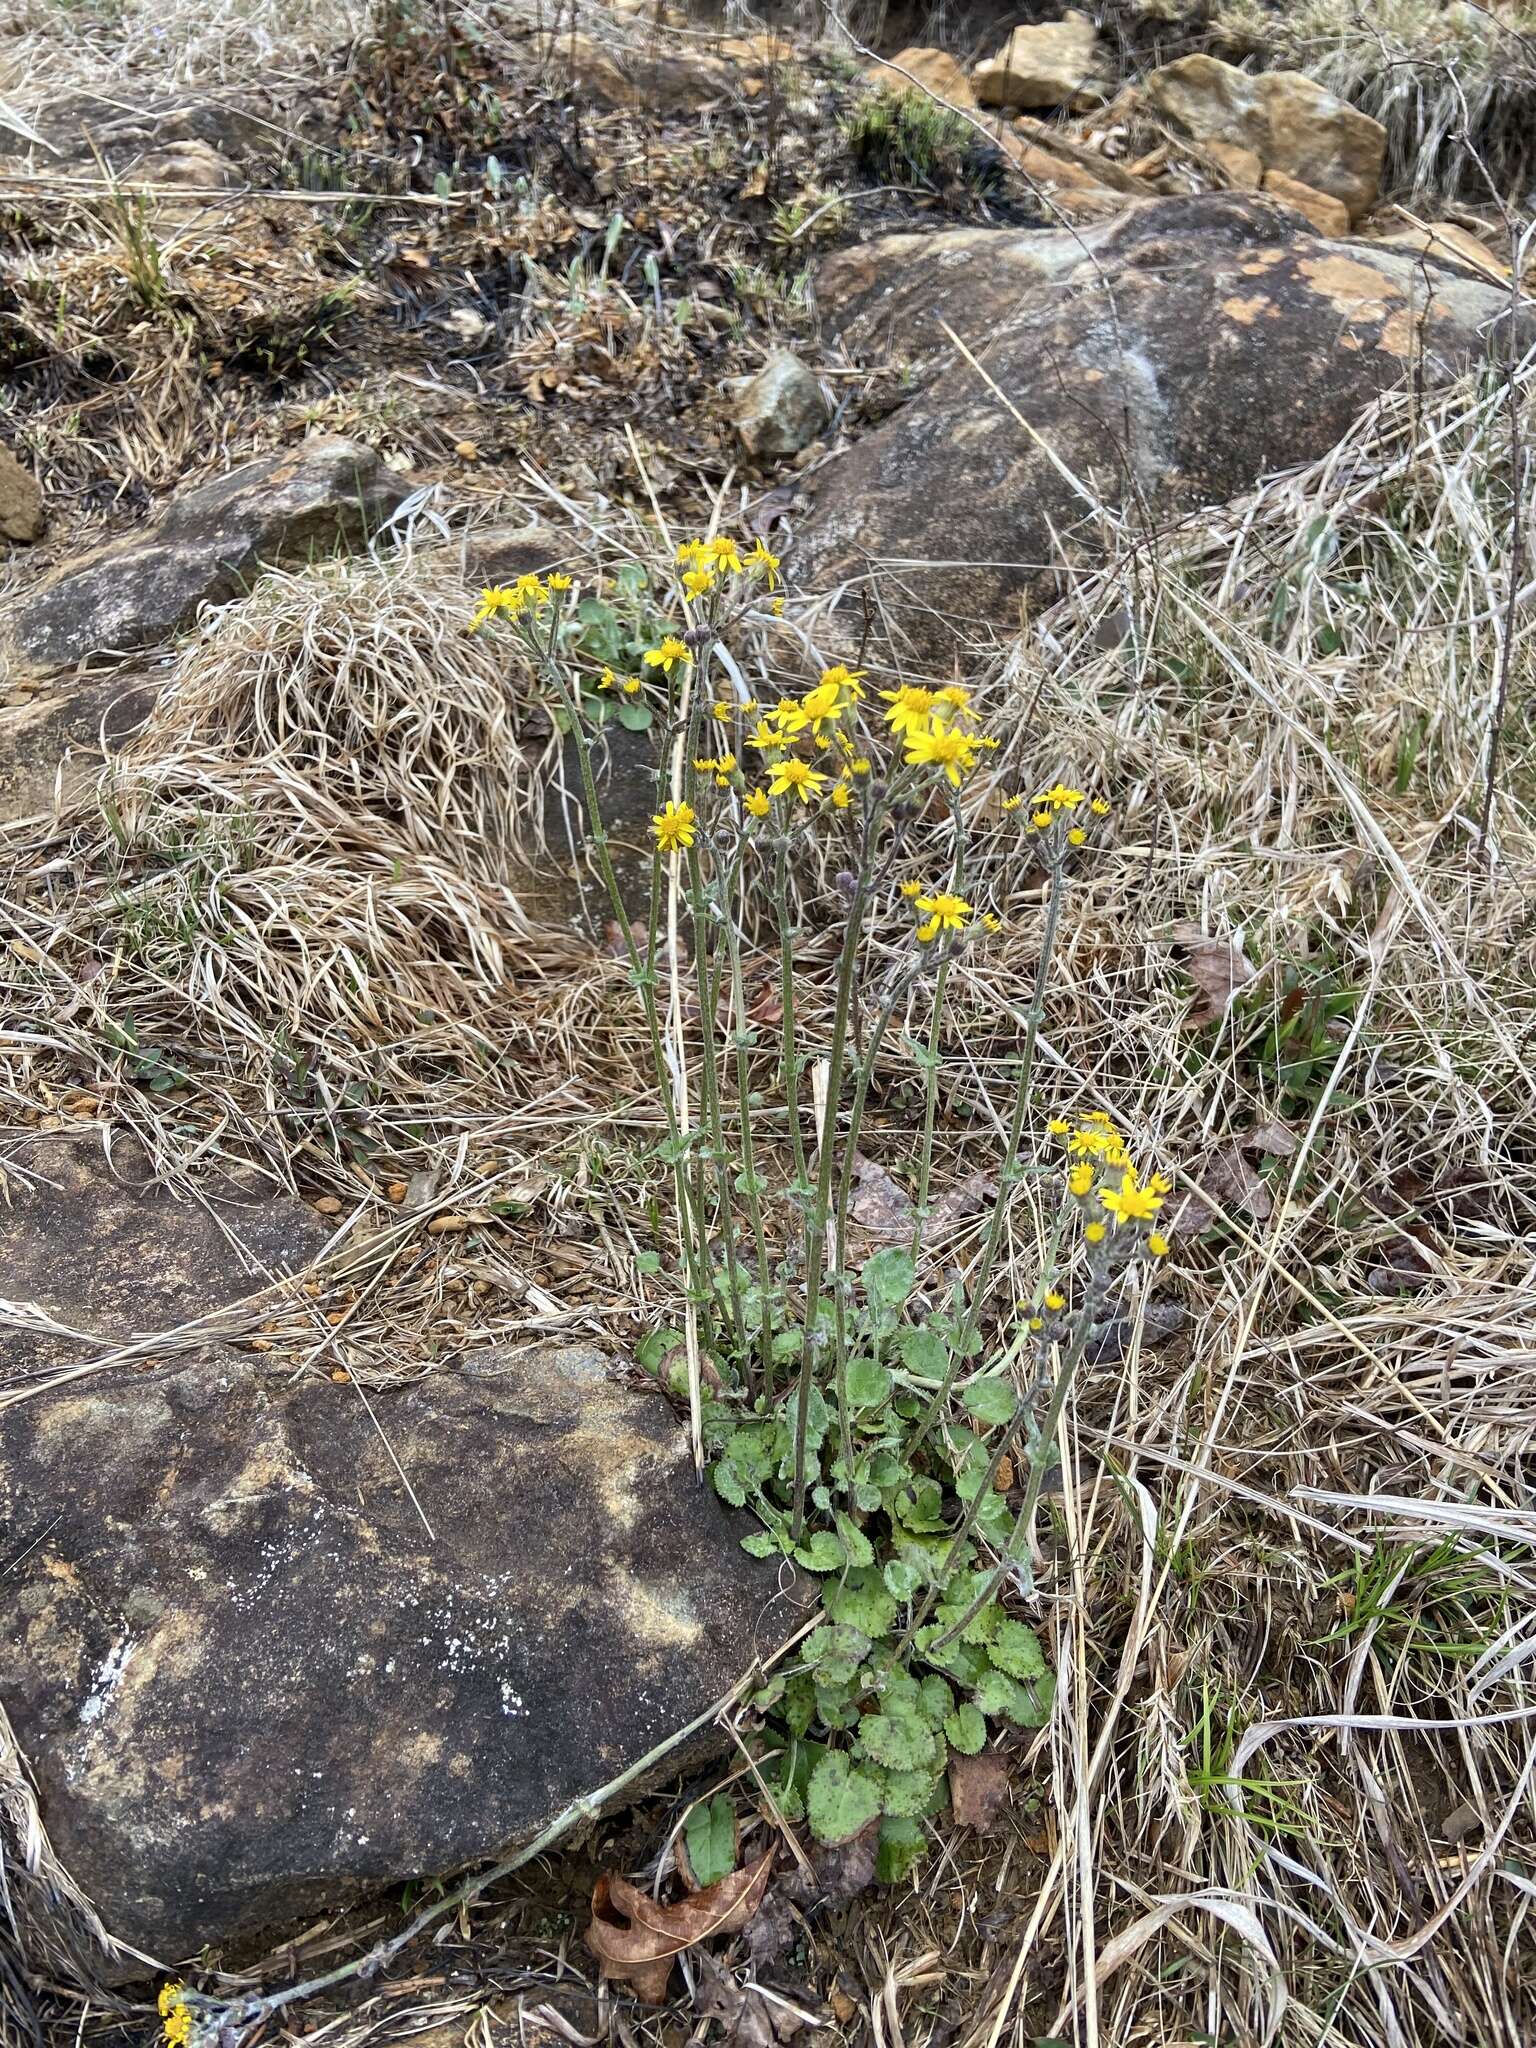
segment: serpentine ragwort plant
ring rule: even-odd
[[[954,961],[999,928],[996,916],[969,900],[962,791],[993,749],[965,687],[876,689],[843,664],[769,705],[752,702],[730,640],[754,613],[782,610],[775,555],[720,537],[685,543],[667,572],[674,618],[627,676],[583,669],[579,596],[561,575],[485,590],[472,625],[509,629],[547,686],[580,760],[591,844],[623,939],[667,1121],[659,1158],[669,1174],[681,1247],[692,1425],[722,1499],[757,1515],[748,1551],[790,1559],[819,1579],[824,1614],[795,1663],[756,1696],[765,1734],[758,1781],[782,1815],[835,1844],[880,1818],[882,1872],[899,1877],[924,1846],[923,1819],[941,1805],[949,1752],[979,1752],[991,1720],[1036,1727],[1049,1715],[1054,1682],[1036,1635],[1008,1609],[1008,1595],[1029,1590],[1029,1538],[1064,1402],[1088,1345],[1118,1311],[1127,1275],[1168,1251],[1157,1225],[1168,1184],[1142,1174],[1106,1112],[1049,1127],[1061,1157],[1038,1159],[1029,1128],[1037,1038],[1063,905],[1075,864],[1091,851],[1110,806],[1070,785],[1003,799],[1049,883],[1036,979],[1015,1065],[996,1200],[973,1268],[949,1290],[920,1282],[921,1233],[930,1195],[945,1002]],[[872,1080],[898,1013],[923,989],[932,992],[926,1035],[900,1049],[922,1078],[912,1239],[853,1262],[848,1228],[860,1133]],[[613,692],[653,702],[674,779],[653,821],[648,914],[632,925],[602,826],[584,705]],[[829,1039],[811,1046],[797,1016],[791,877],[798,857],[834,835],[844,907]],[[1027,1173],[1046,1176],[1048,1238],[1035,1293],[999,1326],[987,1316],[1013,1191]],[[778,925],[780,1019],[770,1037],[753,1025],[744,996],[741,933],[747,899],[771,905]],[[662,1001],[662,937],[673,892],[687,919],[697,990],[696,1042],[684,1063],[680,1006]],[[904,873],[899,849],[937,802],[952,824],[943,872]],[[814,1057],[825,1077],[820,1142],[804,1134],[802,1077]],[[905,942],[874,957],[868,927],[878,906],[904,919]],[[641,1352],[654,1361],[675,1347],[658,1332]]]

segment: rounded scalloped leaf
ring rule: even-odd
[[[895,1815],[882,1821],[877,1853],[876,1872],[878,1881],[889,1884],[900,1882],[927,1848],[927,1834],[915,1820]]]
[[[961,1396],[962,1404],[968,1414],[987,1426],[998,1426],[1010,1422],[1016,1411],[1017,1403],[1013,1389],[1006,1380],[995,1377],[975,1379],[966,1386]]]
[[[870,1639],[861,1631],[848,1624],[823,1623],[807,1638],[803,1648],[804,1661],[813,1668],[819,1681],[828,1685],[842,1685],[852,1679],[871,1648]]]
[[[951,1747],[962,1755],[975,1755],[980,1753],[986,1741],[986,1725],[984,1715],[976,1705],[966,1701],[944,1722],[944,1733]]]
[[[1012,1677],[1027,1683],[1047,1677],[1048,1666],[1042,1649],[1033,1631],[1018,1621],[1005,1619],[999,1625],[988,1646],[988,1655],[992,1664]]]
[[[1049,1719],[1053,1687],[1038,1685],[1028,1687],[1021,1685],[1003,1672],[994,1668],[983,1674],[975,1689],[975,1703],[985,1714],[1006,1719],[1021,1727],[1040,1727]]]
[[[806,1800],[808,1822],[816,1839],[832,1847],[849,1840],[876,1818],[880,1810],[880,1787],[872,1776],[858,1770],[844,1752],[829,1751],[820,1759],[811,1777]]]
[[[885,1635],[895,1620],[896,1603],[877,1572],[866,1570],[852,1572],[841,1582],[824,1586],[822,1593],[823,1607],[833,1621],[848,1624],[859,1629],[873,1640]]]
[[[952,1690],[946,1680],[936,1673],[930,1673],[921,1680],[919,1688],[919,1709],[924,1719],[934,1726],[940,1726],[955,1708]]]
[[[794,1550],[795,1559],[807,1570],[817,1573],[830,1573],[841,1568],[845,1561],[843,1546],[837,1536],[826,1530],[817,1530]]]
[[[938,1775],[931,1769],[885,1771],[881,1795],[883,1812],[888,1816],[914,1818],[926,1812],[933,1797]]]
[[[859,1720],[857,1741],[861,1753],[886,1769],[896,1772],[917,1772],[936,1761],[937,1743],[932,1729],[913,1711],[867,1714]]]

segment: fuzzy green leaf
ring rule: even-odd
[[[858,1628],[873,1640],[885,1635],[895,1620],[896,1603],[878,1574],[871,1570],[850,1572],[841,1582],[824,1586],[822,1596],[824,1609],[832,1620]]]
[[[861,1268],[861,1277],[868,1301],[877,1309],[897,1309],[905,1303],[915,1285],[916,1269],[910,1253],[898,1247],[890,1247],[874,1254]]]
[[[907,1329],[900,1332],[896,1340],[896,1349],[908,1374],[931,1383],[941,1383],[948,1368],[950,1354],[942,1339],[929,1329]]]
[[[968,1413],[989,1426],[1003,1425],[1013,1419],[1017,1404],[1013,1388],[1002,1378],[988,1377],[974,1380],[967,1385],[961,1396],[962,1404]]]
[[[753,1533],[741,1539],[741,1548],[750,1555],[759,1558],[767,1558],[778,1554],[780,1547],[775,1537],[769,1531],[764,1530]]]
[[[807,1814],[812,1832],[821,1843],[834,1846],[852,1839],[878,1815],[880,1808],[880,1788],[872,1777],[858,1770],[844,1752],[830,1751],[823,1755],[812,1774],[807,1797]]]
[[[934,1760],[938,1748],[932,1730],[914,1713],[865,1714],[858,1724],[858,1743],[861,1753],[887,1769],[898,1772],[917,1771]]]
[[[901,1559],[892,1559],[883,1567],[884,1584],[895,1599],[903,1602],[908,1601],[924,1582],[923,1575],[914,1565]]]
[[[925,1661],[935,1664],[963,1686],[974,1687],[989,1669],[983,1650],[960,1641],[949,1642],[941,1648],[932,1647],[944,1630],[941,1624],[930,1624],[917,1632],[915,1643],[919,1654]]]
[[[870,1358],[855,1358],[847,1365],[846,1386],[849,1401],[854,1408],[874,1407],[883,1404],[890,1394],[892,1383],[890,1373]]]
[[[688,1862],[697,1885],[701,1888],[716,1884],[736,1868],[736,1817],[730,1799],[721,1793],[710,1801],[695,1806],[689,1813],[685,1828]]]
[[[1039,1727],[1048,1720],[1054,1688],[1049,1681],[1026,1687],[996,1668],[985,1671],[975,1688],[975,1703],[985,1714],[1006,1719],[1021,1727]]]
[[[985,1744],[986,1726],[983,1714],[973,1703],[965,1702],[943,1723],[946,1738],[953,1749],[964,1755],[978,1755]]]
[[[804,1736],[815,1717],[817,1708],[816,1688],[810,1677],[804,1673],[796,1673],[785,1682],[781,1717],[792,1736]]]
[[[867,1567],[874,1563],[874,1549],[865,1533],[848,1516],[838,1513],[835,1518],[837,1531],[843,1543],[848,1561],[855,1567]]]
[[[852,1680],[871,1648],[870,1638],[861,1631],[847,1624],[822,1623],[806,1639],[802,1654],[822,1685],[842,1685]]]
[[[954,1709],[954,1694],[945,1679],[936,1673],[930,1673],[920,1681],[918,1710],[929,1725],[940,1726]]]
[[[882,1810],[888,1816],[912,1818],[924,1813],[930,1804],[936,1780],[934,1771],[921,1769],[908,1771],[886,1771],[881,1790]]]
[[[729,1505],[738,1509],[745,1507],[747,1496],[745,1486],[733,1462],[727,1458],[715,1463],[712,1474],[714,1488],[721,1499]]]
[[[876,1869],[877,1881],[892,1885],[903,1880],[928,1846],[925,1832],[915,1819],[904,1817],[887,1817],[882,1822],[877,1853]]]
[[[1023,1624],[1006,1618],[999,1625],[988,1647],[988,1654],[992,1664],[1015,1679],[1027,1682],[1039,1680],[1047,1675],[1048,1668],[1044,1654],[1035,1634]]]
[[[819,1530],[812,1533],[808,1540],[797,1546],[794,1552],[795,1559],[808,1570],[819,1573],[828,1573],[838,1570],[845,1561],[843,1545],[831,1531]]]

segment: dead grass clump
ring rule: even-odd
[[[374,822],[429,860],[488,887],[504,886],[517,863],[521,818],[533,807],[533,772],[518,731],[533,709],[505,650],[464,629],[467,612],[462,576],[424,555],[389,561],[360,558],[265,574],[249,597],[217,614],[185,652],[129,758],[141,766],[204,747],[230,766],[258,764],[298,779],[359,823]]]

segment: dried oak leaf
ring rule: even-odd
[[[1257,1222],[1267,1221],[1273,1212],[1273,1199],[1268,1184],[1247,1159],[1244,1149],[1247,1139],[1232,1140],[1182,1176],[1190,1191],[1170,1218],[1175,1232],[1192,1235],[1206,1229],[1214,1219],[1218,1207],[1229,1214],[1244,1215]]]
[[[1011,1777],[1005,1760],[996,1751],[984,1751],[974,1756],[951,1752],[948,1774],[953,1816],[957,1824],[971,1826],[983,1834],[991,1830],[1011,1797]]]
[[[600,1875],[595,1888],[586,1942],[606,1978],[629,1985],[642,2004],[663,2004],[672,1961],[678,1954],[715,1934],[738,1932],[760,1907],[775,1853],[771,1849],[760,1858],[709,1887],[669,1904],[658,1902],[617,1875]]]
[[[861,1155],[855,1160],[856,1182],[850,1207],[853,1220],[873,1236],[895,1239],[909,1239],[913,1225],[913,1210],[910,1198],[883,1166]]]
[[[1231,941],[1205,933],[1199,925],[1186,920],[1173,924],[1169,937],[1184,955],[1183,967],[1196,988],[1196,999],[1185,1021],[1198,1026],[1218,1021],[1225,1013],[1235,994],[1253,979],[1258,971]]]

